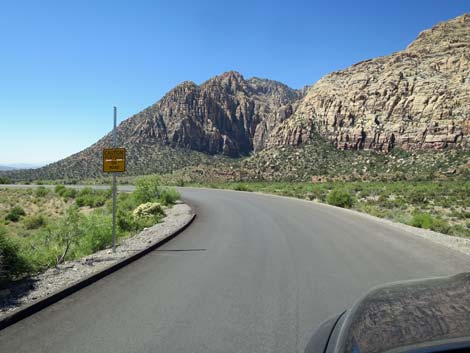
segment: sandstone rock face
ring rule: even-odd
[[[224,154],[230,156],[246,155],[254,150],[262,149],[265,145],[266,139],[272,129],[290,116],[294,110],[293,104],[303,95],[301,91],[294,90],[276,81],[254,78],[246,80],[238,72],[228,72],[211,79],[199,86],[192,82],[184,82],[173,89],[158,102],[122,124],[119,128],[123,140],[128,143],[160,143],[175,147],[186,148],[211,154]]]
[[[423,31],[405,50],[391,55],[361,62],[346,69],[327,75],[311,87],[294,114],[273,131],[268,142],[269,146],[290,145],[299,145],[312,139],[316,131],[340,149],[369,149],[386,152],[396,146],[411,150],[415,149],[442,148],[455,146],[468,148],[470,128],[470,14],[465,14],[447,22],[440,23],[431,29]]]

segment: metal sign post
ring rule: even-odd
[[[117,117],[117,109],[118,108],[114,107],[114,114],[113,137],[113,148],[103,148],[103,173],[113,173],[112,184],[113,209],[112,222],[112,234],[113,240],[112,244],[113,250],[114,254],[116,250],[116,219],[117,197],[116,174],[120,172],[125,172],[126,168],[126,149],[122,148],[117,148],[117,133],[116,129]]]
[[[113,242],[112,246],[114,254],[116,250],[116,192],[117,194],[116,185],[116,175],[117,174],[113,173],[113,183],[112,187],[113,199],[113,208],[112,223],[113,221],[112,228]],[[117,108],[113,106],[114,114],[114,118],[113,139],[113,147],[116,148],[117,146],[116,122],[117,120]]]

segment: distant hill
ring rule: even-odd
[[[18,170],[39,168],[51,163],[52,162],[44,162],[40,163],[11,163],[0,165],[0,171]]]
[[[267,179],[273,165],[272,173],[278,175],[283,170],[290,170],[289,179],[295,179],[296,168],[292,162],[308,167],[305,173],[317,172],[310,166],[325,157],[331,158],[321,162],[325,169],[344,155],[330,150],[366,150],[382,153],[389,153],[395,150],[416,151],[448,150],[452,149],[465,150],[469,149],[470,116],[470,14],[465,14],[424,31],[404,50],[390,55],[364,61],[326,76],[313,85],[300,90],[293,89],[279,82],[258,78],[245,79],[240,73],[230,71],[214,77],[199,85],[192,82],[184,82],[170,91],[158,102],[121,123],[118,128],[119,145],[128,148],[128,174],[167,173],[186,167],[202,165],[218,165],[222,162],[236,169],[230,158],[251,156],[243,165],[262,170]],[[101,175],[101,150],[112,145],[112,135],[108,134],[83,151],[39,169],[5,172],[16,179],[49,179],[97,177]],[[316,145],[315,151],[296,153],[291,147],[297,148]],[[465,154],[451,160],[465,161]],[[344,165],[351,165],[349,154]]]

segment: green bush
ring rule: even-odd
[[[78,191],[77,196],[92,195],[94,194],[94,190],[90,187],[86,187]]]
[[[252,191],[252,189],[248,187],[248,185],[242,183],[238,183],[233,186],[233,188],[234,190],[239,191]]]
[[[176,201],[180,199],[181,196],[180,193],[173,188],[164,188],[160,195],[160,201],[165,205],[173,205]]]
[[[66,187],[63,185],[59,185],[61,184],[57,185],[56,185],[54,189],[54,192],[60,196],[63,196],[63,194],[66,190]]]
[[[452,228],[447,221],[439,217],[434,217],[428,213],[416,212],[413,216],[411,221],[411,225],[416,227],[425,229],[429,229],[446,234],[448,234],[451,232]]]
[[[61,196],[66,200],[75,198],[77,194],[77,191],[75,189],[69,188],[65,188],[65,190],[63,191]]]
[[[135,199],[131,194],[127,193],[123,193],[118,195],[117,206],[117,225],[119,229],[125,232],[139,230],[139,225],[136,221],[132,215],[132,212],[137,206]],[[112,212],[112,203],[108,201],[107,206],[108,212]]]
[[[117,209],[116,222],[119,229],[126,232],[138,230],[138,224],[132,216],[130,212],[128,211],[124,211],[123,209]]]
[[[80,223],[80,230],[82,235],[78,238],[76,244],[72,251],[73,258],[84,256],[106,248],[112,244],[112,219],[111,215],[100,212],[93,212]]]
[[[354,205],[354,200],[352,196],[346,191],[341,189],[334,189],[328,193],[327,200],[326,200],[328,204],[340,207],[346,208],[350,208]]]
[[[45,226],[47,222],[45,217],[42,215],[36,215],[34,216],[25,217],[25,218],[23,222],[25,226],[25,228],[30,230],[35,229],[37,229]]]
[[[80,239],[84,234],[84,230],[81,225],[83,217],[79,212],[78,207],[72,206],[67,209],[65,216],[52,226],[48,228],[47,240],[55,245],[56,249],[56,259],[55,263],[59,264],[66,260],[72,247],[78,243]]]
[[[48,193],[49,191],[43,186],[39,186],[41,187],[36,188],[35,193],[36,197],[45,197]]]
[[[0,184],[11,184],[12,182],[12,180],[8,177],[4,176],[0,176]]]
[[[103,195],[94,194],[91,194],[87,195],[81,195],[76,197],[75,201],[78,207],[80,207],[87,206],[92,208],[97,207],[103,206],[104,205],[106,201],[106,197],[101,196]]]
[[[451,227],[450,233],[454,235],[466,237],[470,237],[470,227],[466,227],[462,225],[455,225]]]
[[[77,206],[81,207],[86,206],[93,208],[103,206],[110,197],[111,195],[111,190],[107,191],[101,190],[93,190],[90,188],[84,188],[77,194],[76,201]]]
[[[5,228],[0,227],[0,283],[5,281],[14,279],[30,271],[30,267],[28,263],[25,258],[21,255],[19,245],[15,243],[13,239],[7,236]]]
[[[427,213],[418,212],[413,215],[413,217],[411,221],[411,225],[415,227],[427,229],[430,229],[432,222],[432,217],[431,215]]]
[[[117,205],[118,209],[126,210],[127,211],[131,211],[135,209],[138,205],[135,199],[132,194],[126,193],[122,193],[117,195]],[[108,209],[111,213],[112,210],[112,202],[111,198],[107,203]]]
[[[153,175],[149,176],[138,177],[135,182],[135,190],[133,193],[135,199],[138,204],[155,201],[159,199],[163,190],[160,184],[160,180],[158,176]]]
[[[434,217],[431,226],[431,230],[435,230],[434,231],[446,234],[449,234],[452,228],[447,221],[439,217],[436,217],[435,219]]]
[[[11,222],[15,222],[19,221],[21,217],[26,215],[24,209],[18,206],[14,206],[5,217],[5,219],[11,221]]]

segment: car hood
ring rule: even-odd
[[[334,349],[327,349],[336,353],[374,353],[394,351],[401,352],[403,347],[414,348],[424,347],[430,344],[434,346],[441,344],[446,347],[458,347],[459,343],[470,341],[470,273],[463,273],[452,277],[402,282],[379,287],[372,290],[354,305],[352,309],[348,311],[341,325],[337,340],[333,343]]]

